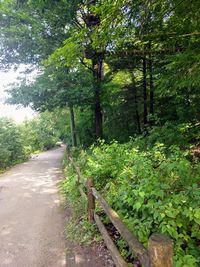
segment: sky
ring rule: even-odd
[[[20,108],[14,105],[3,104],[7,96],[7,94],[5,91],[8,84],[13,82],[16,81],[16,80],[19,75],[19,70],[18,72],[13,70],[10,71],[5,73],[6,72],[0,72],[0,117],[5,117],[5,116],[13,119],[18,123],[22,122],[25,119],[29,119],[33,117],[34,115],[34,111],[29,108]]]

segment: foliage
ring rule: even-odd
[[[26,155],[23,146],[23,137],[18,126],[11,120],[6,118],[1,118],[0,121],[0,170],[5,168],[8,166],[10,166],[15,163],[26,158]]]
[[[65,39],[67,35],[65,28],[66,24],[73,16],[76,11],[79,0],[72,2],[67,0],[63,1],[34,1],[21,1],[11,0],[9,1],[1,1],[0,6],[0,15],[1,27],[0,36],[1,44],[0,48],[1,60],[1,67],[6,69],[13,65],[17,66],[19,64],[40,64],[42,60],[46,59]]]
[[[76,177],[74,173],[73,172],[73,168],[69,163],[67,160],[65,163],[65,174],[68,178],[61,183],[62,192],[67,199],[68,205],[71,209],[71,215],[69,220],[66,226],[66,235],[69,239],[80,243],[81,244],[89,244],[93,241],[94,237],[96,240],[100,238],[99,237],[97,233],[97,230],[95,225],[88,222],[86,216],[87,218],[86,207],[86,201],[80,197],[79,191],[77,190]]]
[[[175,124],[170,122],[166,122],[163,126],[158,125],[153,127],[154,128],[149,129],[149,135],[145,136],[145,138],[142,136],[138,136],[135,141],[140,148],[141,149],[146,150],[146,147],[150,147],[156,144],[156,143],[160,143],[164,144],[166,148],[175,145],[183,149],[188,149],[199,144],[200,140],[199,132],[200,128],[200,126],[199,122],[193,123],[185,123]]]
[[[25,148],[29,148],[30,152],[43,150],[47,150],[55,146],[56,142],[60,140],[59,139],[58,133],[54,127],[54,123],[53,118],[50,113],[45,112],[47,113],[41,115],[37,118],[35,118],[30,121],[26,121],[21,127],[24,140]]]
[[[102,142],[99,147],[92,146],[87,152],[75,153],[74,156],[78,155],[77,162],[80,165],[85,177],[93,177],[95,182],[95,187],[100,190],[111,205],[120,215],[128,227],[139,239],[146,247],[149,236],[153,233],[157,232],[169,235],[174,240],[174,258],[175,266],[198,266],[200,259],[199,242],[200,238],[199,234],[200,220],[199,206],[200,200],[199,187],[200,167],[199,163],[194,163],[189,160],[189,151],[181,151],[179,147],[170,143],[163,136],[166,144],[160,142],[162,135],[159,128],[154,130],[150,136],[130,141],[129,143],[121,145],[116,142],[109,144]],[[185,134],[188,134],[186,126],[180,125],[175,129],[180,132],[186,129]],[[167,131],[168,126],[168,133],[173,130],[167,125],[163,130]],[[181,146],[184,139],[180,135],[179,139]],[[175,141],[178,138],[174,132]],[[158,137],[156,143],[154,137]]]
[[[76,70],[76,71],[65,68],[58,68],[50,67],[46,69],[41,71],[33,81],[30,81],[27,77],[20,79],[16,82],[9,85],[7,91],[10,94],[6,101],[10,104],[16,104],[25,106],[29,106],[33,109],[37,111],[43,112],[47,110],[51,111],[57,108],[64,108],[68,104],[82,106],[88,105],[88,103],[91,103],[92,96],[91,87],[91,77],[90,73],[83,72],[83,69]]]
[[[0,61],[3,69],[13,64],[25,63],[28,68],[38,68],[41,72],[37,79],[31,82],[21,80],[18,85],[12,85],[9,102],[15,104],[30,105],[35,109],[41,111],[62,107],[68,103],[75,106],[78,110],[78,128],[81,136],[87,135],[89,127],[81,128],[85,120],[84,115],[80,116],[79,110],[83,108],[88,111],[86,117],[90,119],[89,125],[92,138],[83,144],[91,144],[97,136],[93,121],[101,128],[101,116],[105,140],[110,142],[114,139],[120,142],[127,142],[130,136],[147,131],[147,125],[151,127],[157,117],[162,126],[166,122],[196,123],[199,119],[199,31],[198,0],[194,0],[189,7],[187,1],[167,0],[160,0],[155,2],[120,0],[93,1],[89,2],[79,0],[75,1],[66,0],[58,1],[18,1],[13,0],[1,2]],[[98,84],[95,78],[95,70],[99,62],[103,62],[101,78]]]

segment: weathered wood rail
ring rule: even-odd
[[[75,164],[73,159],[70,155],[68,158],[75,170],[77,175],[77,186],[81,196],[87,200],[87,206],[88,220],[92,223],[96,223],[97,226],[112,256],[114,262],[117,267],[128,267],[128,263],[123,259],[114,243],[108,233],[98,214],[95,213],[95,202],[97,201],[104,211],[127,244],[131,250],[136,259],[138,259],[143,267],[173,267],[173,247],[172,240],[167,236],[160,234],[153,234],[149,239],[148,246],[147,250],[130,231],[122,221],[116,211],[114,211],[98,191],[94,187],[92,178],[88,178],[86,183],[81,174],[80,168]],[[84,187],[87,194],[84,192],[83,187]]]

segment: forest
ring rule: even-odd
[[[174,240],[174,267],[199,266],[200,262],[200,179],[200,18],[200,0],[194,0],[63,0],[10,0],[0,2],[0,69],[4,71],[24,66],[25,70],[17,82],[9,85],[7,103],[29,107],[42,114],[37,118],[18,127],[6,119],[0,120],[0,167],[4,167],[36,150],[51,148],[59,140],[67,143],[76,162],[85,176],[94,178],[95,185],[119,214],[128,227],[146,247],[149,235],[155,232],[167,234]],[[63,187],[66,193],[74,192],[76,186],[73,182],[74,172],[67,161],[65,171],[67,177]],[[31,72],[36,74],[30,79]],[[75,197],[71,200],[76,202]]]

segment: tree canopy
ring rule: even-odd
[[[185,120],[198,119],[199,57],[199,1],[193,0],[189,6],[187,1],[131,1],[127,0],[101,1],[11,1],[1,2],[1,30],[0,34],[1,44],[1,64],[2,68],[22,63],[28,66],[37,66],[41,73],[34,82],[22,81],[11,87],[9,103],[30,105],[37,110],[53,109],[55,107],[62,107],[68,104],[85,109],[90,108],[93,113],[93,130],[96,138],[102,137],[110,139],[114,137],[120,140],[127,140],[128,136],[138,133],[146,132],[147,126],[151,126],[157,116],[164,122],[168,120]],[[125,138],[121,138],[119,132],[113,135],[105,128],[115,120],[117,125],[125,123],[127,134]],[[190,107],[187,113],[185,106]],[[119,99],[115,103],[111,99]]]

